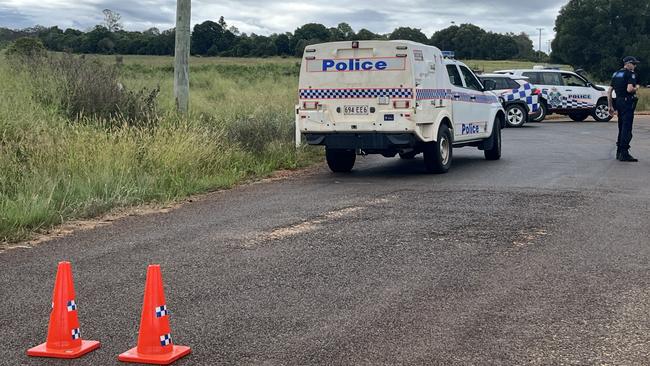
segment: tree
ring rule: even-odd
[[[384,37],[378,34],[376,34],[364,28],[362,28],[356,35],[355,39],[358,40],[377,40],[384,39]]]
[[[10,45],[6,52],[6,55],[11,56],[26,57],[24,58],[33,59],[43,57],[45,57],[47,54],[46,50],[43,44],[39,39],[31,37],[22,37],[24,38],[19,38]]]
[[[294,33],[294,37],[292,39],[292,47],[294,50],[296,56],[301,56],[306,46],[309,45],[328,41],[330,37],[330,32],[324,25],[316,23],[308,23],[296,29]]]
[[[202,23],[195,25],[191,37],[191,48],[192,54],[207,55],[209,49],[213,46],[215,41],[223,32],[221,25],[212,21],[206,21]]]
[[[420,29],[415,28],[403,27],[399,27],[392,32],[389,36],[389,40],[408,40],[425,44],[428,43],[428,39],[426,35],[422,33]]]
[[[330,28],[330,41],[337,41],[352,40],[356,37],[354,31],[350,25],[346,23],[339,23],[336,27]]]
[[[293,54],[294,53],[291,47],[291,42],[289,37],[290,33],[288,33],[283,34],[279,34],[275,40],[275,46],[278,53],[278,55],[284,56]]]
[[[586,70],[597,78],[603,80],[609,79],[614,71],[622,66],[622,58],[628,55],[634,55],[646,62],[650,59],[650,43],[647,38],[650,31],[650,2],[646,1],[603,0],[571,0],[561,10],[556,20],[555,25],[556,36],[552,43],[552,61],[566,63]],[[639,68],[638,72],[641,80],[647,81],[650,74],[649,68]]]
[[[121,30],[122,26],[120,22],[121,16],[120,14],[109,9],[103,9],[104,19],[104,26],[111,32],[115,32]]]

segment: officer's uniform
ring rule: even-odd
[[[626,69],[622,69],[614,73],[611,84],[616,93],[616,97],[614,107],[618,114],[618,124],[619,132],[617,142],[617,158],[624,156],[629,156],[630,143],[632,139],[632,130],[634,117],[634,113],[636,106],[636,95],[632,93],[628,93],[627,88],[628,84],[638,85],[637,75],[632,71]]]

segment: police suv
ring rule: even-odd
[[[452,164],[452,147],[473,146],[483,150],[486,160],[498,160],[501,154],[501,129],[505,122],[505,116],[500,99],[493,93],[487,91],[471,70],[459,61],[445,58],[438,48],[409,41],[350,41],[326,43],[308,46],[304,52],[299,82],[299,104],[296,108],[296,144],[300,145],[302,137],[308,145],[325,145],[327,164],[333,172],[348,172],[353,168],[357,154],[380,154],[386,157],[393,157],[398,154],[406,160],[422,152],[427,172],[446,173]]]
[[[542,91],[529,83],[527,77],[504,74],[483,74],[479,76],[484,85],[490,90],[492,90],[504,100],[504,107],[506,115],[506,124],[510,127],[522,127],[529,119],[538,117],[540,110],[540,102],[539,97]]]
[[[554,113],[568,115],[573,121],[583,121],[591,115],[596,121],[606,122],[612,119],[609,113],[607,97],[607,87],[595,85],[582,76],[574,72],[546,68],[542,66],[536,66],[532,69],[499,70],[494,73],[528,77],[531,83],[541,89],[541,103],[540,114],[532,120],[536,122],[542,121],[548,115]]]

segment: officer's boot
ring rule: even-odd
[[[623,151],[622,153],[621,151],[621,156],[619,160],[625,162],[638,162],[638,159],[634,158],[633,156],[629,154],[629,151]]]
[[[621,150],[617,150],[616,155],[616,160],[619,160],[620,161],[622,156],[622,152]]]

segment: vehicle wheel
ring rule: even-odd
[[[589,115],[589,112],[573,112],[575,113],[571,113],[568,115],[573,121],[580,122],[584,121]]]
[[[400,158],[406,160],[414,159],[417,154],[417,152],[415,151],[410,151],[412,152],[403,153],[399,153]]]
[[[601,100],[599,101],[598,101],[592,113],[592,116],[596,121],[601,122],[608,122],[613,118],[610,114],[610,113],[607,100]]]
[[[538,115],[531,119],[532,122],[542,122],[546,117],[548,113],[548,108],[545,102],[540,102],[540,110],[538,114]]]
[[[507,126],[512,127],[522,127],[527,120],[527,113],[526,108],[518,104],[510,104],[506,109],[506,122]]]
[[[327,163],[332,172],[350,172],[354,165],[356,158],[356,154],[355,150],[351,149],[326,149],[326,157]]]
[[[497,119],[494,124],[492,135],[490,138],[492,139],[492,148],[490,149],[484,150],[485,160],[499,160],[501,156],[501,145],[502,141],[501,134],[501,122]]]
[[[435,173],[446,173],[449,169],[451,165],[453,152],[453,148],[452,144],[453,142],[451,133],[449,129],[446,125],[441,125],[439,129],[437,141],[428,142],[424,144],[423,153],[425,167],[428,172]]]

